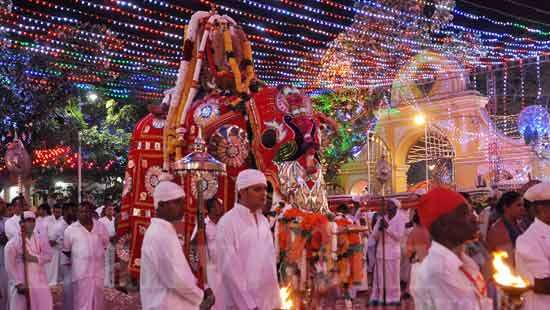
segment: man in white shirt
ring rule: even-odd
[[[10,239],[16,236],[20,235],[20,224],[21,216],[24,211],[28,211],[29,208],[27,203],[22,195],[20,195],[12,200],[11,205],[12,210],[13,208],[13,216],[8,219],[5,223],[4,230],[5,228],[5,233],[8,239]]]
[[[169,181],[161,181],[156,187],[153,195],[156,217],[151,219],[151,223],[145,233],[141,251],[140,270],[140,294],[143,310],[184,309],[199,309],[203,300],[212,297],[212,292],[208,289],[205,294],[197,285],[197,280],[193,274],[184,253],[173,224],[183,221],[184,204],[183,199],[185,194],[181,186]]]
[[[59,260],[60,266],[60,272],[63,284],[63,310],[72,310],[74,301],[73,299],[72,286],[71,263],[69,257],[62,252]],[[78,209],[76,203],[64,203],[62,211],[62,220],[58,222],[54,227],[55,236],[55,240],[58,246],[63,250],[64,238],[64,233],[68,226],[77,221]]]
[[[7,244],[5,248],[5,263],[9,281],[9,310],[49,310],[53,309],[53,302],[52,295],[47,280],[46,273],[44,267],[51,259],[51,251],[47,239],[37,234],[35,230],[35,213],[26,210],[23,214],[23,219],[20,223],[23,229],[24,235],[14,236]],[[30,309],[27,309],[27,302],[29,303]]]
[[[58,243],[58,239],[62,239],[65,226],[60,232],[61,226],[60,222],[64,222],[62,215],[62,204],[54,204],[52,208],[52,215],[47,218],[48,226],[47,225],[48,236],[49,242],[53,252],[51,261],[46,267],[46,272],[48,276],[48,281],[50,285],[54,285],[58,284],[62,280],[59,272],[60,266],[60,260],[62,247],[62,243]]]
[[[473,211],[467,204],[463,196],[451,190],[440,187],[436,187],[421,198],[418,210],[421,224],[428,229],[433,240],[428,254],[414,271],[411,290],[415,299],[415,310],[461,310],[465,309],[474,310],[492,310],[492,301],[486,297],[486,286],[483,278],[476,263],[464,253],[464,246],[467,241],[473,240],[478,233],[479,227]]]
[[[217,224],[223,213],[223,204],[220,199],[212,198],[207,201],[206,204],[208,215],[206,219],[206,228],[207,250],[207,276],[208,284],[212,289],[215,296],[221,295],[219,292],[219,287],[221,284],[221,280],[217,264],[218,255],[216,246]],[[222,309],[219,303],[214,305],[214,309]]]
[[[370,303],[374,305],[399,305],[401,300],[400,275],[401,241],[404,237],[407,218],[404,212],[398,209],[401,205],[399,201],[395,199],[390,199],[387,206],[386,214],[378,220],[373,230],[373,238],[377,241],[376,254],[376,263],[373,276],[373,289],[370,299]]]
[[[8,280],[4,262],[4,248],[8,240],[4,230],[5,222],[10,218],[6,217],[7,213],[7,204],[0,197],[0,309],[8,309]]]
[[[35,229],[37,234],[38,233],[42,237],[47,239],[48,237],[48,227],[50,219],[50,208],[48,204],[46,203],[42,203],[44,204],[39,205],[37,209],[36,216],[36,224]]]
[[[266,202],[267,181],[264,174],[260,171],[252,169],[248,169],[240,172],[236,180],[237,200],[234,207],[223,216],[218,223],[216,240],[218,256],[218,267],[221,274],[221,295],[217,298],[224,309],[247,309],[270,310],[280,308],[279,288],[276,269],[276,254],[269,222],[262,213],[262,209]]]
[[[83,202],[80,206],[78,213],[78,220],[70,225],[64,232],[63,245],[63,251],[71,258],[71,267],[73,303],[73,309],[86,310],[104,310],[104,275],[105,251],[108,245],[109,239],[108,233],[103,224],[93,220],[94,206],[88,202]]]
[[[544,182],[535,185],[526,191],[524,198],[528,201],[529,207],[534,209],[535,218],[534,221],[524,233],[517,238],[516,245],[515,260],[518,272],[533,285],[534,289],[525,295],[525,310],[549,309],[550,305],[550,183]]]
[[[99,223],[100,222],[105,225],[105,229],[106,228],[109,235],[109,244],[106,251],[105,258],[105,276],[104,283],[105,287],[112,288],[114,287],[114,275],[115,253],[116,232],[115,228],[114,205],[106,203],[103,212],[104,216],[99,219]]]

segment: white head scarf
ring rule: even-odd
[[[523,198],[531,202],[541,201],[545,201],[550,200],[550,182],[543,182],[533,186],[526,191]]]
[[[155,188],[153,195],[155,209],[157,209],[159,205],[159,202],[165,202],[175,200],[184,197],[185,193],[181,186],[173,182],[169,181],[161,181]]]
[[[23,214],[23,218],[24,220],[29,219],[36,219],[36,218],[35,214],[31,211],[24,211]]]
[[[261,171],[254,169],[248,169],[241,171],[237,177],[236,184],[236,188],[237,194],[241,190],[255,185],[262,184],[267,186],[267,181],[265,175]]]

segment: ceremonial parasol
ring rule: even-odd
[[[207,179],[212,176],[218,177],[226,174],[226,165],[216,159],[207,152],[206,144],[202,137],[202,128],[199,128],[198,134],[193,145],[193,151],[181,159],[175,162],[174,167],[175,172],[184,176],[191,176],[191,181],[196,183],[197,219],[197,234],[198,252],[201,281],[206,287],[207,282],[206,271],[206,239],[204,201],[204,194],[208,187],[208,183]]]

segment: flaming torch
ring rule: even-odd
[[[290,310],[294,309],[294,306],[291,297],[291,292],[290,285],[288,285],[288,286],[280,288],[280,293],[281,305],[281,309],[279,310]]]
[[[507,252],[501,251],[493,252],[493,259],[492,264],[495,271],[493,278],[498,286],[511,300],[514,307],[520,307],[522,303],[522,295],[531,289],[529,283],[520,276],[513,273],[511,267],[506,264],[505,260],[508,256]]]

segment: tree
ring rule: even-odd
[[[78,148],[78,138],[80,133],[83,149],[83,159],[87,165],[86,177],[89,181],[107,185],[108,190],[113,186],[122,190],[119,177],[123,176],[129,139],[135,122],[146,113],[146,101],[141,104],[132,96],[123,101],[117,102],[103,97],[98,91],[98,102],[90,102],[85,98],[90,89],[101,90],[103,85],[123,78],[126,76],[108,76],[94,85],[76,85],[74,81],[78,81],[79,77],[102,69],[106,64],[100,64],[101,68],[92,66],[82,66],[75,70],[74,66],[61,66],[58,59],[32,52],[16,44],[0,32],[0,154],[4,154],[6,145],[17,136],[23,141],[28,152],[32,154],[37,150],[46,151],[61,146],[69,147],[70,151],[62,154],[59,158],[42,165],[35,165],[32,172],[36,189],[46,191],[54,186],[56,180],[62,178],[75,179],[75,154]],[[0,184],[5,180],[7,171],[3,168],[3,156],[0,156]],[[69,30],[62,38],[71,43],[73,31]]]
[[[312,102],[315,110],[335,120],[339,127],[336,133],[329,139],[324,139],[323,150],[321,154],[321,161],[326,169],[326,177],[327,181],[334,181],[334,177],[338,174],[340,167],[362,149],[367,142],[369,130],[373,130],[376,123],[374,112],[377,109],[384,103],[384,92],[375,92],[363,90],[342,90],[312,97]]]
[[[55,179],[62,177],[75,180],[77,167],[75,161],[70,159],[78,148],[78,137],[80,136],[84,174],[84,180],[89,184],[94,183],[103,185],[103,189],[98,192],[92,193],[97,198],[106,198],[115,199],[119,197],[122,191],[122,178],[126,166],[129,144],[134,124],[147,113],[145,105],[140,105],[134,102],[117,102],[111,99],[104,100],[99,99],[95,102],[88,102],[77,97],[71,99],[65,109],[63,116],[63,126],[59,126],[56,120],[52,120],[52,125],[57,126],[56,132],[62,131],[67,139],[62,142],[71,147],[72,153],[64,154],[64,158],[56,165],[45,167],[35,167],[35,174],[40,174],[42,181],[39,188],[50,189],[55,183]]]

